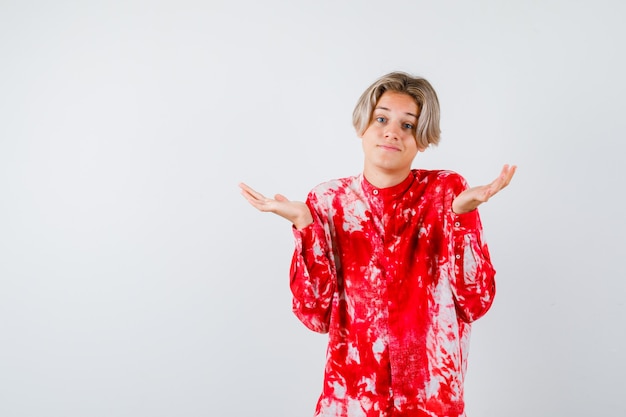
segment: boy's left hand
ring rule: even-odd
[[[461,214],[469,212],[475,209],[481,204],[488,201],[493,196],[509,184],[516,170],[516,166],[504,165],[500,174],[494,181],[489,184],[466,189],[455,198],[452,204],[453,211],[457,214]]]

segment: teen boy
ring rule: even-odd
[[[469,188],[461,176],[451,171],[411,169],[416,155],[439,141],[439,105],[436,93],[427,80],[395,71],[378,79],[360,97],[353,114],[353,123],[364,149],[364,168],[361,174],[320,184],[309,193],[306,202],[291,201],[279,194],[270,199],[241,183],[242,195],[258,210],[277,214],[292,222],[295,239],[290,281],[295,315],[311,330],[330,334],[323,390],[316,407],[315,417],[464,416],[463,384],[466,368],[471,323],[486,313],[493,301],[495,292],[494,271],[483,235],[477,207],[509,184],[517,167],[505,165],[497,179],[487,185]]]

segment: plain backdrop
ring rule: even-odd
[[[289,223],[279,217],[252,209],[238,192],[240,180],[271,196],[278,192],[301,201],[317,183],[361,172],[363,152],[351,125],[352,110],[361,92],[379,76],[398,69],[428,78],[438,92],[442,111],[442,143],[417,157],[414,167],[455,169],[474,186],[494,180],[504,162],[519,165],[512,185],[480,209],[497,276],[498,293],[492,311],[474,325],[466,386],[467,414],[471,417],[625,416],[626,318],[624,187],[626,5],[619,0],[465,1],[148,1],[58,1],[0,0],[0,417],[311,416],[322,386],[326,336],[308,331],[292,314],[287,275],[294,243]]]

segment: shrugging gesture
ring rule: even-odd
[[[516,166],[504,165],[500,174],[496,179],[489,184],[470,188],[459,194],[452,203],[453,211],[457,214],[461,214],[469,212],[475,209],[481,204],[487,201],[497,193],[509,184],[516,170]]]
[[[308,329],[329,335],[323,388],[316,407],[315,417],[446,415],[450,417],[464,417],[463,388],[472,323],[489,311],[495,296],[495,271],[482,231],[478,207],[508,185],[517,170],[515,165],[505,165],[497,178],[489,184],[468,188],[462,176],[446,169],[432,170],[411,168],[415,157],[440,141],[439,104],[435,91],[426,79],[395,71],[381,77],[363,92],[353,112],[353,124],[363,149],[364,163],[362,173],[321,183],[308,193],[306,202],[292,201],[278,193],[271,199],[240,182],[241,193],[254,208],[279,215],[292,223],[295,243],[289,276],[293,312]]]
[[[260,211],[265,212],[272,212],[290,221],[298,229],[302,229],[312,223],[313,219],[309,209],[305,203],[298,201],[292,201],[280,194],[276,194],[273,199],[266,197],[253,189],[244,183],[240,183],[241,193],[248,201],[251,205]]]

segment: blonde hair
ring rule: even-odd
[[[381,77],[363,92],[356,105],[353,114],[353,125],[358,135],[361,137],[370,124],[373,111],[378,101],[385,91],[390,91],[407,94],[415,100],[418,106],[419,116],[415,136],[418,146],[424,148],[430,145],[437,145],[440,139],[440,113],[439,102],[435,90],[425,78],[415,77],[403,72],[393,72]]]

